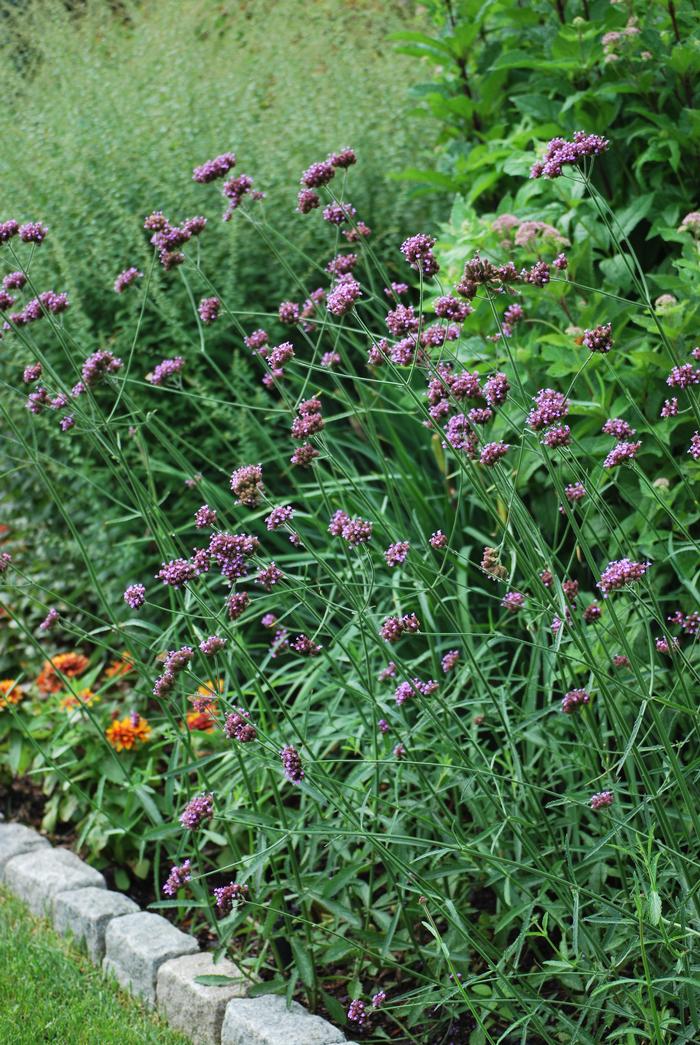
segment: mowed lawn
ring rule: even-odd
[[[54,1042],[64,1045],[183,1045],[188,1039],[168,1029],[165,1024],[105,978],[87,958],[54,932],[45,921],[32,917],[25,907],[0,888],[0,1044],[5,1045],[36,1045],[43,1042]]]

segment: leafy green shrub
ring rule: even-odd
[[[19,758],[56,794],[72,780],[76,819],[83,839],[104,856],[119,847],[135,874],[152,871],[168,898],[155,905],[210,929],[267,990],[295,992],[373,1041],[529,1041],[675,1040],[697,1028],[698,814],[692,788],[697,764],[698,603],[697,480],[700,455],[700,367],[689,318],[697,312],[697,215],[656,214],[668,249],[663,301],[656,301],[630,242],[637,200],[616,216],[592,183],[588,141],[561,178],[529,181],[497,216],[479,219],[460,202],[442,248],[421,233],[389,248],[362,233],[363,210],[347,218],[357,174],[338,163],[309,172],[338,227],[307,213],[328,244],[310,276],[307,256],[269,225],[259,202],[247,195],[230,224],[254,222],[269,255],[295,281],[293,300],[268,299],[264,318],[233,307],[206,260],[212,229],[183,244],[184,263],[161,278],[186,288],[200,339],[159,386],[143,379],[154,363],[139,353],[139,318],[151,293],[146,275],[124,294],[130,321],[105,354],[73,340],[70,312],[12,326],[3,365],[8,394],[1,406],[20,463],[44,486],[72,535],[83,573],[37,588],[32,550],[10,531],[2,563],[5,605],[34,660],[8,640],[4,661],[7,762]],[[91,494],[102,529],[87,545],[72,511],[72,494],[98,468],[105,481]],[[265,388],[254,392],[208,350],[223,339],[252,354]],[[42,701],[47,678],[59,680],[53,701],[92,678],[100,702],[68,712]],[[70,402],[55,414],[33,384],[32,412],[16,408],[26,394],[18,367],[41,361],[46,398],[64,393]],[[32,248],[12,236],[3,248],[7,269],[30,268],[29,294],[37,295]],[[231,425],[254,420],[258,447],[251,458],[230,438]],[[104,666],[127,649],[135,669],[127,676],[106,678]],[[89,656],[42,666],[57,651]],[[49,631],[39,631],[49,605],[60,615]],[[87,387],[70,393],[77,373]],[[16,683],[28,696],[13,704]]]

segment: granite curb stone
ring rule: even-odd
[[[102,874],[85,863],[70,850],[50,847],[36,849],[11,858],[4,867],[4,880],[8,888],[29,907],[33,914],[42,916],[51,914],[54,898],[58,893],[88,887],[107,888]]]
[[[139,908],[136,903],[123,894],[91,886],[56,894],[54,901],[53,921],[55,929],[63,935],[72,934],[76,940],[85,944],[89,956],[95,964],[99,964],[104,956],[105,950],[105,937],[108,924],[115,918],[139,912]]]
[[[210,952],[182,956],[167,961],[158,968],[156,995],[158,1009],[172,1027],[188,1034],[196,1045],[218,1045],[221,1041],[221,1029],[227,1004],[231,999],[245,996],[249,987],[240,970],[234,963],[224,958],[215,963]],[[221,975],[237,978],[240,982],[226,986],[207,986],[194,982],[195,977],[202,975]]]
[[[10,859],[41,847],[45,848],[49,846],[49,841],[33,829],[20,824],[1,822],[0,827],[0,880],[4,879],[4,867]]]
[[[152,1006],[156,1004],[156,982],[158,969],[167,960],[199,951],[198,943],[194,938],[182,932],[160,915],[146,911],[117,917],[108,924],[105,937],[105,956],[102,964],[105,972],[114,974],[118,982]]]
[[[345,1035],[321,1017],[311,1015],[305,1008],[293,1001],[288,1009],[286,999],[279,995],[268,994],[254,998],[234,999],[228,1003],[222,1028],[221,1045],[334,1045],[346,1042]]]

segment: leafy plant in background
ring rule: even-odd
[[[648,215],[674,204],[685,213],[693,207],[700,142],[700,114],[697,103],[700,51],[697,8],[689,1],[644,4],[598,0],[537,0],[526,5],[472,0],[434,0],[428,7],[436,31],[404,30],[394,34],[398,49],[432,71],[433,79],[409,90],[424,118],[438,123],[442,145],[435,163],[424,169],[413,163],[400,177],[420,185],[423,191],[463,195],[468,204],[491,210],[504,194],[517,188],[522,154],[556,135],[603,129],[615,146],[614,159],[602,157],[595,174],[612,208],[646,206]],[[636,244],[648,268],[663,249],[657,239],[648,244],[641,238]]]
[[[263,203],[227,153],[194,169],[198,192],[234,213],[222,230],[156,211],[145,221],[154,255],[124,292],[132,326],[99,351],[74,339],[64,301],[35,281],[34,261],[51,237],[41,225],[2,226],[9,291],[4,413],[13,461],[52,497],[83,573],[54,587],[11,522],[0,558],[7,626],[3,718],[8,754],[56,793],[75,778],[74,809],[50,805],[48,815],[75,815],[81,838],[104,856],[121,851],[134,874],[153,873],[162,908],[211,931],[264,989],[299,995],[369,1041],[590,1041],[639,1036],[662,1043],[699,1028],[696,975],[698,816],[692,790],[697,761],[698,507],[700,347],[693,345],[699,215],[657,212],[668,253],[662,283],[650,284],[631,243],[636,200],[616,215],[596,186],[594,168],[614,151],[598,135],[580,135],[528,157],[537,173],[489,217],[458,204],[442,245],[420,232],[389,249],[370,233],[355,192],[354,152],[345,148],[308,166],[286,202],[324,232],[328,249],[313,262],[267,221]],[[263,319],[231,306],[207,261],[208,245],[240,222],[249,223],[294,284],[294,293],[268,301]],[[189,299],[196,345],[155,365],[139,352],[139,331],[155,270]],[[86,545],[71,494],[97,466],[109,480],[92,496],[104,532]],[[222,335],[250,357],[262,381],[255,392],[209,350]],[[254,458],[228,438],[233,421],[257,433]],[[122,676],[104,670],[126,651],[129,671]],[[79,700],[86,687],[101,700]]]

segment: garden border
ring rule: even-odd
[[[195,938],[183,932],[160,915],[141,910],[135,902],[121,893],[107,889],[104,876],[65,847],[54,847],[33,828],[0,818],[0,882],[36,915],[49,918],[57,932],[71,936],[86,947],[88,957],[149,1007],[156,1008],[172,1028],[186,1034],[195,1045],[350,1045],[343,1032],[294,1001],[288,1006],[283,996],[272,994],[247,997],[247,986],[237,966],[225,957],[215,964],[210,953],[201,951]],[[239,978],[240,982],[219,988],[195,983],[195,976],[219,974]]]

